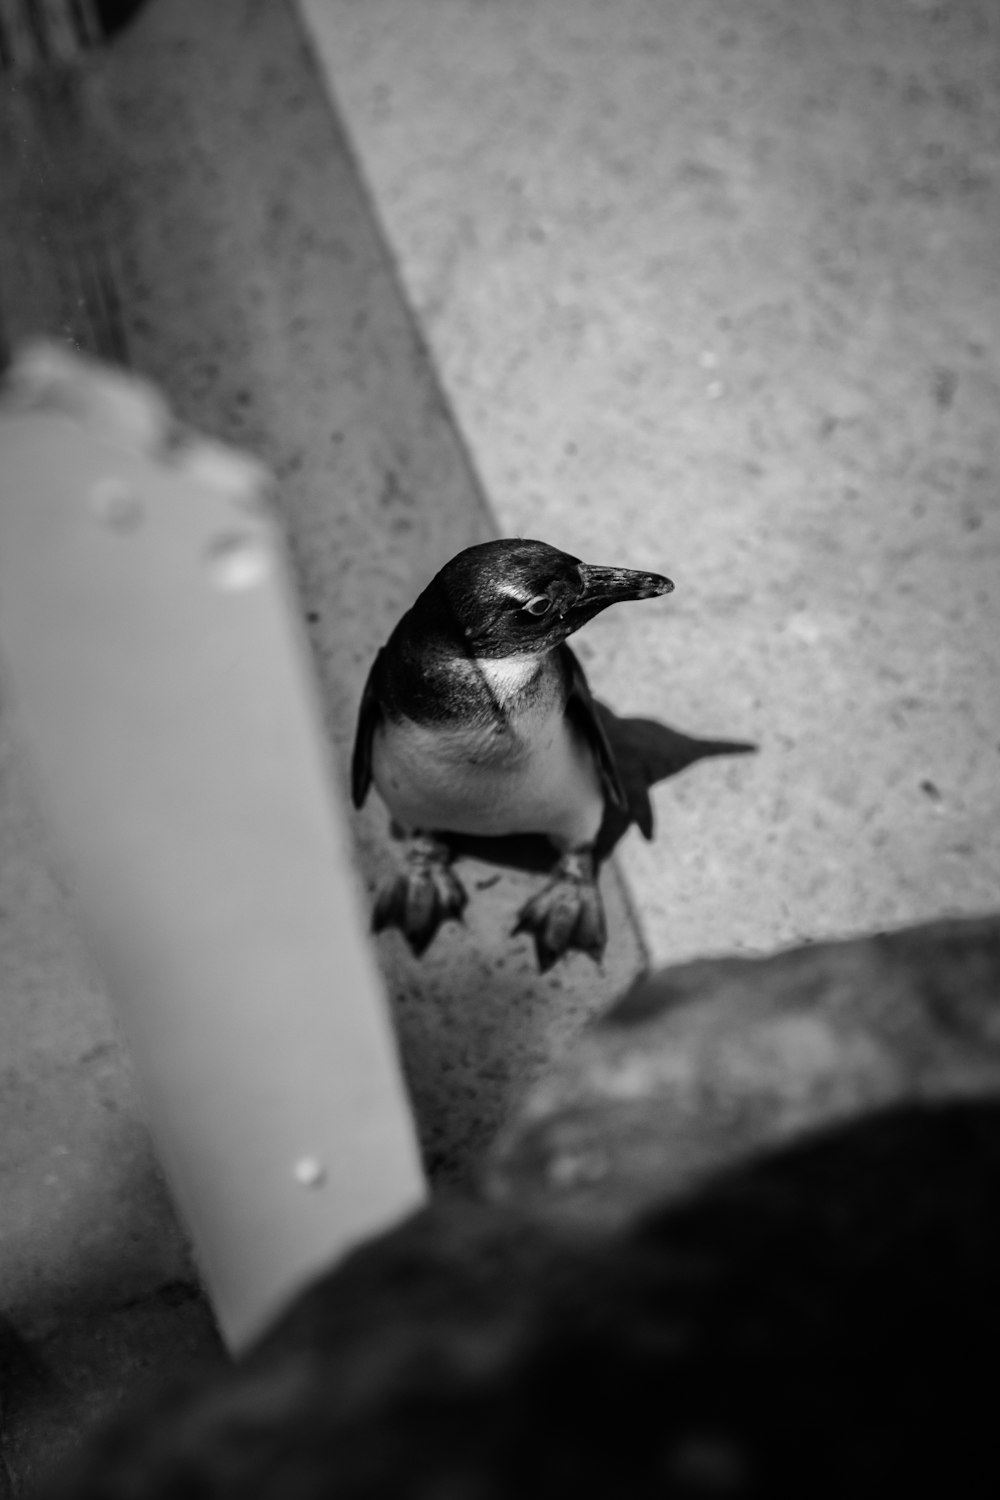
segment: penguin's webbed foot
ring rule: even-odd
[[[390,927],[399,928],[416,957],[423,954],[445,920],[461,920],[469,896],[451,868],[451,852],[446,845],[430,837],[420,836],[412,842],[407,852],[405,869],[382,888],[377,897],[372,918],[372,930],[378,932]]]
[[[588,848],[568,852],[560,858],[548,885],[522,907],[513,933],[529,932],[533,935],[540,972],[545,972],[572,948],[585,953],[598,963],[606,947],[607,933],[603,905],[597,883],[594,853]]]

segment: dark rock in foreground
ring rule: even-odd
[[[943,924],[849,944],[809,948],[764,961],[693,964],[640,985],[538,1092],[508,1134],[495,1179],[508,1204],[443,1201],[362,1250],[307,1292],[241,1365],[221,1378],[184,1388],[111,1430],[66,1487],[75,1500],[236,1500],[550,1500],[554,1497],[880,1497],[929,1492],[975,1496],[1000,1494],[993,1369],[1000,1340],[1000,1034],[997,1005],[998,925],[988,921]]]
[[[490,1195],[569,1225],[610,1227],[739,1161],[808,1132],[901,1102],[1000,1096],[1000,919],[986,917],[933,923],[855,940],[804,946],[769,957],[701,960],[645,977],[548,1072],[504,1132],[492,1159]]]

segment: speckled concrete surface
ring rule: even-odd
[[[671,0],[303,0],[408,288],[503,531],[541,536],[589,559],[664,569],[678,584],[664,612],[615,611],[593,623],[579,643],[596,688],[620,711],[649,713],[690,731],[758,739],[759,757],[700,766],[656,791],[660,838],[647,847],[632,833],[620,856],[652,955],[662,963],[994,907],[1000,884],[1000,611],[998,607],[1000,330],[1000,13],[990,0]]]
[[[389,261],[291,6],[231,0],[208,11],[195,0],[143,10],[134,27],[81,69],[8,78],[0,126],[0,222],[22,232],[0,236],[3,333],[12,344],[39,331],[56,332],[105,353],[120,346],[134,366],[159,381],[177,412],[201,429],[247,447],[271,465],[296,564],[335,750],[333,773],[342,783],[363,682],[376,648],[425,582],[456,549],[492,534],[492,520]],[[161,1190],[129,1072],[103,995],[72,922],[70,894],[52,879],[42,830],[10,743],[10,705],[5,702],[0,742],[0,1045],[0,1190],[8,1213],[0,1232],[0,1303],[23,1329],[42,1330],[73,1306],[110,1307],[191,1275],[183,1243]],[[591,1016],[623,989],[640,966],[642,950],[615,870],[604,877],[612,940],[602,969],[581,957],[540,978],[528,938],[509,937],[515,914],[539,878],[469,862],[464,874],[473,897],[465,929],[448,928],[421,962],[411,959],[396,933],[378,940],[428,1165],[436,1181],[468,1182],[510,1104]],[[372,887],[394,857],[386,814],[373,800],[355,824],[364,880]],[[104,298],[88,301],[96,266],[104,278]]]
[[[278,476],[276,502],[288,529],[335,750],[335,776],[343,787],[361,692],[373,655],[405,607],[453,551],[493,533],[475,472],[397,282],[364,192],[294,21],[294,8],[236,0],[208,15],[196,2],[171,0],[128,36],[102,99],[108,139],[131,135],[122,145],[124,186],[112,211],[123,245],[119,287],[128,342],[136,366],[158,379],[184,417],[264,458]],[[436,1179],[468,1180],[507,1107],[580,1025],[630,981],[640,962],[639,944],[614,869],[604,877],[613,936],[601,971],[580,955],[559,972],[539,978],[529,939],[509,937],[514,917],[539,877],[470,864],[466,873],[471,899],[464,929],[446,928],[422,960],[414,961],[394,932],[377,940],[429,1165]],[[373,796],[354,826],[365,884],[372,890],[399,854],[387,837],[388,815]],[[242,45],[244,65],[230,79],[223,106],[216,80]]]

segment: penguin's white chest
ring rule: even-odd
[[[422,829],[485,836],[532,833],[544,834],[565,849],[593,842],[603,817],[603,791],[590,746],[565,717],[560,695],[542,693],[497,722],[473,727],[430,727],[409,721],[382,723],[375,734],[372,755],[373,777],[377,790],[396,821],[406,830]],[[526,671],[519,658],[490,663],[489,679],[498,696],[516,693],[518,675]]]

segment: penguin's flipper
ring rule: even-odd
[[[544,973],[571,950],[585,952],[596,962],[600,961],[606,945],[607,931],[602,899],[597,885],[595,860],[591,849],[580,849],[563,854],[556,866],[549,884],[523,907],[513,930],[514,934],[526,931],[533,935],[539,970]]]
[[[615,807],[623,811],[627,809],[628,803],[615,755],[598,713],[597,708],[581,664],[569,646],[564,641],[558,649],[566,672],[569,690],[565,710],[567,716],[584,735],[590,744],[595,756],[606,798]]]
[[[372,928],[375,933],[392,926],[400,929],[415,956],[421,956],[436,935],[441,925],[448,920],[461,920],[468,898],[466,891],[451,869],[452,853],[446,845],[429,835],[416,835],[407,851],[405,868],[382,888],[377,897],[372,919]]]
[[[363,805],[372,781],[372,750],[374,735],[382,715],[380,690],[384,669],[384,649],[379,649],[368,675],[360,705],[352,757],[351,780],[352,800],[355,807],[359,808]]]

